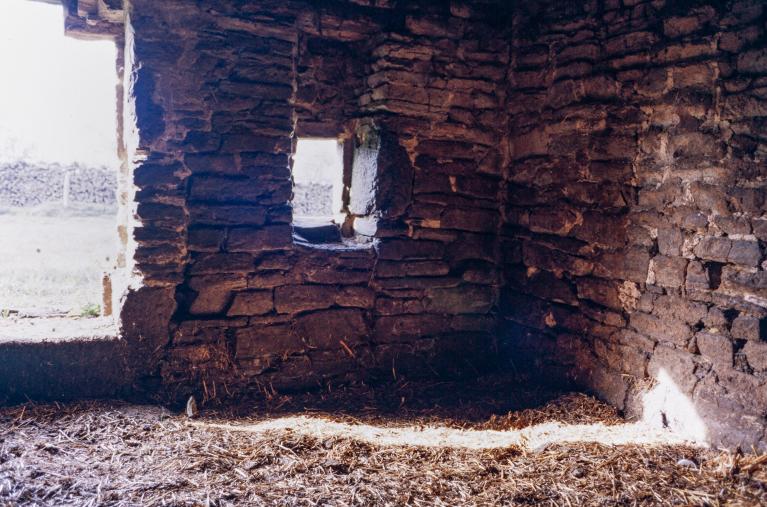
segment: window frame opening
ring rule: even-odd
[[[356,234],[353,224],[355,219],[349,210],[352,181],[354,150],[354,140],[346,135],[331,136],[297,136],[294,140],[294,150],[291,159],[291,174],[293,181],[293,196],[291,200],[293,234],[294,244],[316,248],[347,249],[364,249],[372,246],[373,239]],[[332,188],[330,202],[331,214],[323,216],[296,215],[296,190],[299,183],[296,177],[296,160],[300,163],[303,155],[300,147],[303,141],[337,142],[337,161],[340,165],[335,169],[340,174],[334,175],[335,181]]]
[[[291,172],[293,183],[293,195],[291,200],[294,240],[299,243],[316,244],[328,244],[341,243],[343,238],[343,227],[348,214],[348,192],[346,183],[348,179],[348,171],[345,154],[346,142],[340,137],[301,136],[296,138],[294,151],[291,161]],[[320,186],[330,186],[329,197],[323,207],[329,208],[326,215],[297,214],[297,207],[320,203],[305,202],[312,198],[310,188]],[[325,171],[324,177],[313,180],[308,179],[307,173],[316,169],[309,157],[323,155],[327,158],[330,153],[328,147],[336,153],[329,155],[334,159],[332,163],[337,165]],[[320,143],[329,144],[327,148],[323,146],[320,151]],[[300,195],[297,191],[299,186],[303,187]],[[301,200],[296,198],[302,194]]]
[[[293,214],[292,220],[294,244],[314,248],[337,249],[373,249],[377,243],[377,225],[380,215],[377,205],[378,193],[378,158],[381,146],[380,135],[375,125],[368,121],[357,122],[352,133],[345,129],[342,133],[335,135],[297,135],[294,139],[291,161],[291,175],[294,192],[290,203]],[[332,221],[328,219],[310,220],[305,217],[295,215],[294,205],[296,182],[294,164],[300,140],[313,140],[334,141],[338,143],[341,164],[340,173],[340,212],[335,213]]]

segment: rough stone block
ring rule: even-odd
[[[684,240],[684,236],[680,228],[670,227],[659,228],[657,238],[659,251],[662,255],[669,256],[677,256],[681,255],[681,250]]]
[[[449,329],[449,321],[440,315],[421,314],[419,315],[407,315],[387,316],[376,319],[374,326],[374,334],[376,343],[384,343],[406,341],[415,338],[420,339],[426,337],[432,337],[448,331]]]
[[[662,345],[658,345],[655,350],[648,365],[648,371],[653,377],[657,378],[661,371],[665,371],[678,389],[685,394],[691,394],[694,387],[698,380],[695,374],[696,364],[691,353]]]
[[[561,207],[563,208],[554,208],[536,209],[531,213],[529,222],[530,228],[533,232],[537,232],[553,234],[565,236],[578,224],[582,222],[582,216],[576,211]]]
[[[670,319],[661,319],[655,316],[646,314],[641,312],[637,312],[631,315],[630,321],[631,325],[635,330],[656,340],[656,341],[672,343],[680,347],[686,347],[692,335],[692,330],[683,322]]]
[[[727,257],[728,262],[749,266],[758,266],[762,257],[762,253],[758,241],[734,240]]]
[[[493,306],[494,300],[492,289],[489,287],[477,285],[462,285],[462,286],[450,288],[440,288],[428,289],[426,292],[426,307],[427,311],[438,313],[458,314],[467,313],[488,313]]]
[[[654,299],[651,313],[664,320],[668,319],[681,321],[686,323],[691,326],[696,327],[708,316],[708,309],[706,304],[690,300],[682,295],[657,295]]]
[[[205,175],[191,178],[190,200],[197,201],[216,202],[225,204],[246,203],[256,204],[280,186],[273,183],[268,183],[252,178],[240,178]],[[290,197],[289,192],[285,201]],[[286,184],[289,189],[289,180]]]
[[[148,223],[156,225],[161,225],[175,227],[183,225],[186,221],[184,209],[179,206],[150,202],[138,203],[137,210],[137,217],[144,223]]]
[[[730,239],[719,237],[714,237],[708,236],[703,238],[701,242],[694,248],[694,253],[698,258],[720,262],[727,262],[732,243]]]
[[[565,278],[560,278],[553,274],[547,271],[537,271],[529,274],[525,283],[525,287],[526,291],[540,298],[559,303],[571,305],[577,305],[578,301],[575,289],[571,283]]]
[[[187,244],[190,251],[197,252],[219,252],[224,242],[225,232],[223,229],[205,227],[205,228],[198,227],[188,230]]]
[[[549,248],[541,244],[526,241],[523,245],[523,256],[525,265],[531,267],[536,267],[550,271],[555,272],[560,270],[568,272],[576,276],[584,276],[589,274],[594,270],[594,265],[591,261],[568,254],[559,250]]]
[[[648,281],[664,287],[675,288],[683,286],[685,282],[686,268],[688,263],[687,259],[679,257],[671,257],[659,255],[652,258],[649,272]]]
[[[244,277],[230,276],[203,276],[191,278],[189,284],[191,289],[198,293],[189,309],[190,313],[198,315],[205,314],[214,314],[223,312],[231,297],[233,291],[245,289],[247,281]]]
[[[754,49],[742,53],[738,56],[737,63],[738,72],[745,73],[763,74],[767,73],[767,49]]]
[[[619,310],[623,308],[619,293],[618,287],[616,283],[596,278],[582,278],[577,280],[577,287],[578,297],[584,299],[588,299],[607,307]]]
[[[740,315],[734,319],[731,328],[731,333],[733,337],[753,341],[763,341],[767,342],[767,319],[764,318],[760,319],[755,317],[744,315]]]
[[[392,239],[390,240],[383,240],[378,247],[379,258],[386,260],[419,259],[440,259],[444,253],[444,244],[434,241],[412,240],[404,240]]]
[[[190,221],[195,224],[202,225],[216,225],[223,226],[227,225],[244,226],[262,226],[266,221],[268,208],[254,205],[235,205],[200,203],[195,203],[190,205],[189,209]]]
[[[722,288],[731,294],[753,299],[763,307],[767,307],[767,271],[759,271],[748,269],[739,268],[732,265],[727,265],[722,268],[721,279]]]
[[[751,222],[751,226],[754,234],[757,238],[767,243],[767,219],[753,219]]]
[[[424,312],[424,307],[422,301],[415,299],[383,298],[377,298],[375,304],[376,313],[383,316],[387,315],[418,314]]]
[[[495,232],[500,217],[498,211],[489,210],[471,209],[449,208],[443,214],[441,220],[441,226],[448,229],[452,229],[477,232]]]
[[[601,254],[595,264],[594,273],[597,276],[607,278],[627,280],[643,284],[646,280],[649,267],[650,257],[649,252],[644,249],[633,248],[622,252],[616,253],[608,252]]]
[[[450,268],[445,262],[439,261],[412,261],[400,262],[380,261],[376,266],[376,276],[385,278],[392,277],[421,276],[443,276],[449,274]]]
[[[225,273],[247,273],[254,270],[254,260],[253,256],[243,253],[232,254],[224,253],[214,253],[210,254],[204,254],[196,257],[193,261],[190,272],[194,275]]]
[[[235,295],[234,300],[228,312],[227,316],[242,316],[261,315],[271,312],[274,308],[272,291],[268,290],[255,291],[239,292]]]
[[[749,366],[758,372],[763,372],[767,371],[767,342],[759,342],[751,340],[747,342],[743,350],[746,356]]]
[[[247,325],[247,319],[227,319],[225,320],[198,320],[186,321],[180,324],[173,335],[173,344],[184,345],[219,342],[225,338],[225,334],[224,330],[228,328],[240,328]]]
[[[258,253],[267,251],[288,249],[292,243],[292,228],[288,225],[276,225],[259,228],[235,228],[230,231],[226,246],[227,251],[232,252],[249,252]]]
[[[277,312],[282,313],[294,313],[329,308],[334,305],[336,295],[338,290],[335,286],[321,285],[291,285],[289,286],[278,287],[275,291],[274,301]]]
[[[671,72],[674,88],[698,88],[708,90],[713,89],[715,74],[711,64],[694,64],[671,68]]]
[[[733,367],[733,345],[730,339],[721,335],[704,332],[700,332],[695,335],[697,345],[702,355],[714,365],[717,371],[724,371]]]
[[[692,261],[688,264],[685,283],[688,290],[707,290],[711,288],[708,273],[703,264],[697,261]]]
[[[302,315],[296,319],[295,332],[307,343],[313,348],[343,350],[342,340],[347,346],[352,347],[363,343],[370,335],[370,331],[364,317],[364,313],[360,310],[343,309],[328,310]]]
[[[194,174],[199,173],[238,174],[239,168],[233,156],[228,154],[204,153],[206,154],[187,154],[184,159],[184,163],[189,170]]]
[[[371,309],[375,306],[375,292],[367,287],[359,287],[349,286],[347,287],[341,287],[335,295],[334,301],[338,306]]]
[[[511,141],[512,145],[512,152],[515,159],[520,159],[536,155],[543,155],[547,154],[548,140],[547,134],[541,130],[535,130],[521,136],[517,137]]]
[[[235,353],[237,360],[269,355],[274,355],[278,356],[297,353],[305,350],[307,346],[289,325],[276,325],[272,326],[250,326],[237,330],[235,334],[236,349]]]

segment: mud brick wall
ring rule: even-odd
[[[156,1],[126,1],[126,89],[134,100],[126,106],[126,116],[136,127],[127,143],[136,185],[137,215],[142,225],[135,228],[135,268],[144,281],[125,298],[122,317],[124,335],[137,347],[135,374],[145,389],[154,386],[179,398],[195,391],[207,399],[238,395],[252,390],[295,389],[360,378],[476,373],[494,361],[500,274],[498,233],[506,153],[505,83],[509,62],[508,43],[496,25],[496,8],[478,3],[421,2],[410,6],[386,2]],[[369,248],[313,247],[295,243],[292,236],[290,159],[296,136],[342,136],[354,143],[355,132],[376,132],[373,214],[378,220],[373,233],[378,243]]]
[[[545,5],[520,7],[512,31],[508,105],[512,146],[503,224],[504,286],[501,306],[506,322],[501,344],[517,368],[533,368],[590,388],[630,414],[641,411],[641,395],[649,381],[665,371],[682,394],[692,400],[714,443],[747,448],[767,442],[767,283],[766,242],[767,64],[766,5],[756,0],[721,2],[608,1],[602,2],[549,2]]]

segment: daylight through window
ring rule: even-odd
[[[334,138],[310,138],[298,140],[293,162],[293,208],[294,224],[302,238],[312,242],[331,242],[340,240],[340,228],[345,218],[343,199],[343,143]]]

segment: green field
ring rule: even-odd
[[[102,305],[102,276],[105,271],[110,271],[114,264],[117,247],[116,220],[114,216],[47,216],[23,214],[0,214],[0,314],[16,310],[28,311],[34,314],[69,313],[80,314],[90,305]]]

